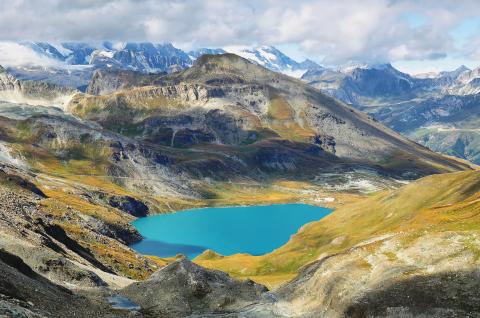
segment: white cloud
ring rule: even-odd
[[[31,49],[13,42],[0,42],[0,65],[5,66],[35,65],[50,66],[60,66],[62,63],[44,56],[40,56]]]
[[[455,49],[449,30],[462,19],[469,14],[473,14],[468,8],[475,9],[475,3],[470,1],[458,2],[454,8],[439,1],[420,1],[416,3],[412,1],[369,0],[361,1],[344,0],[335,2],[320,0],[316,1],[306,1],[288,4],[282,3],[274,5],[267,10],[264,19],[260,20],[261,29],[269,31],[264,33],[267,41],[293,42],[301,44],[303,49],[311,54],[326,55],[326,62],[337,62],[352,59],[370,61],[383,61],[395,59],[431,59],[438,58]],[[415,14],[426,18],[423,24],[414,27],[410,25],[408,17]]]
[[[473,60],[480,61],[480,36],[477,35],[476,37],[470,39],[470,41],[464,45],[462,46],[463,50],[467,57]]]
[[[450,30],[468,16],[474,16],[478,10],[478,2],[474,0],[453,1],[441,0],[366,0],[362,1],[354,0],[331,1],[327,0],[266,0],[262,1],[246,0],[165,0],[161,1],[149,0],[0,0],[0,40],[91,41],[111,40],[116,41],[139,41],[172,42],[183,48],[262,44],[273,45],[297,45],[309,56],[325,57],[326,63],[338,63],[348,60],[378,61],[423,59],[430,60],[453,54],[463,54],[462,48],[456,48]],[[410,23],[417,17],[423,18],[421,23]]]

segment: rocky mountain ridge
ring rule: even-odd
[[[123,126],[130,126],[144,137],[148,134],[154,134],[157,142],[164,145],[172,145],[179,132],[194,128],[189,134],[196,134],[191,138],[199,144],[225,144],[229,145],[254,144],[260,141],[280,138],[316,146],[343,159],[356,160],[367,157],[372,162],[389,157],[389,151],[398,151],[402,149],[424,155],[427,151],[383,127],[370,118],[342,104],[297,80],[269,71],[233,54],[202,56],[193,67],[170,75],[137,75],[134,80],[130,76],[123,81],[123,87],[133,87],[119,92],[100,96],[78,95],[71,101],[68,109],[74,114],[99,122],[107,128],[119,123],[111,120],[119,117],[118,111],[127,112]],[[118,73],[103,75],[92,82],[90,87],[109,87],[116,84]],[[155,130],[149,131],[151,123],[155,123]],[[93,112],[90,108],[92,104],[96,105]]]

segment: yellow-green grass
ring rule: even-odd
[[[289,103],[282,97],[277,96],[272,98],[269,104],[268,111],[268,126],[273,130],[279,134],[282,138],[295,141],[305,141],[311,139],[311,137],[315,136],[315,132],[308,127],[301,127],[297,122],[295,118],[295,112]]]
[[[439,172],[445,173],[458,171],[460,170],[475,169],[476,166],[467,161],[452,157],[447,157],[443,155],[428,151],[430,150],[418,148],[419,151],[424,153],[425,157],[413,155],[412,153],[401,151],[396,151],[392,153],[386,158],[378,162],[379,165],[387,169],[393,170],[405,167],[405,165],[416,167],[416,171],[428,172],[432,173]]]
[[[277,277],[293,275],[304,265],[317,259],[321,256],[344,251],[365,240],[391,233],[401,233],[406,241],[432,232],[453,231],[480,231],[480,172],[476,171],[429,176],[395,190],[389,190],[363,198],[339,208],[322,220],[305,225],[287,244],[272,252],[263,256],[254,256],[243,254],[223,257],[207,255],[198,256],[195,261],[201,265],[226,271],[237,277],[249,278],[271,286],[283,282]]]
[[[173,108],[183,107],[181,103],[175,99],[169,99],[161,93],[158,87],[152,86],[146,86],[142,87],[138,87],[119,91],[110,94],[98,96],[96,95],[78,94],[73,97],[69,105],[69,110],[79,116],[84,117],[90,114],[99,112],[108,108],[112,111],[118,110],[117,111],[129,109],[139,111],[150,111],[156,109],[168,107],[175,107]]]
[[[124,195],[134,195],[119,184],[115,178],[108,175],[110,151],[101,145],[93,143],[86,143],[84,144],[73,144],[64,149],[70,154],[66,158],[62,159],[54,155],[53,151],[46,148],[36,147],[24,144],[16,144],[15,148],[24,156],[32,170],[37,173],[40,177],[44,176],[42,183],[46,182],[46,179],[57,178],[59,182],[74,185],[78,184],[113,194]],[[43,184],[38,184],[41,188]]]
[[[276,180],[269,183],[260,184],[255,182],[233,183],[220,182],[205,186],[204,191],[209,192],[209,197],[202,200],[202,203],[208,206],[234,206],[284,203],[297,202],[301,202],[325,206],[329,205],[333,207],[337,207],[350,201],[357,199],[359,195],[344,193],[340,193],[324,192],[320,186],[306,182],[302,182],[281,180]],[[335,200],[328,203],[315,200],[318,198],[324,198],[329,197]]]
[[[201,184],[197,186],[197,190],[202,194],[202,197],[194,198],[186,198],[178,196],[158,196],[148,197],[149,201],[157,208],[151,213],[166,213],[181,210],[208,207],[239,206],[243,206],[265,204],[272,204],[293,203],[298,202],[335,208],[356,200],[362,196],[358,194],[324,191],[321,186],[306,182],[282,180],[275,180],[269,183],[245,182],[217,182],[209,184]],[[317,198],[333,198],[333,201],[323,202]]]
[[[115,209],[106,207],[91,203],[77,195],[70,192],[65,192],[60,190],[44,189],[43,192],[49,197],[41,201],[41,205],[49,211],[49,213],[61,218],[67,210],[73,209],[85,215],[91,216],[111,224],[120,223],[126,223],[134,218],[124,214]]]
[[[166,266],[167,265],[176,260],[178,259],[175,257],[161,258],[157,256],[147,255],[145,257],[154,262],[157,266],[162,267]]]
[[[109,164],[108,161],[110,154],[108,150],[100,145],[92,143],[87,143],[83,144],[72,144],[55,150],[61,150],[69,154],[63,160],[54,155],[52,150],[46,148],[36,147],[26,144],[21,144],[17,145],[31,167],[38,172],[43,172],[58,175],[70,175],[74,174],[81,175],[104,175]]]

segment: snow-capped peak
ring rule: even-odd
[[[175,47],[170,43],[130,42],[105,42],[95,44],[81,43],[62,43],[24,42],[20,44],[27,47],[39,55],[55,61],[59,61],[66,65],[92,65],[96,67],[112,67],[124,69],[131,69],[144,72],[169,71],[173,68],[180,69],[191,66],[198,57],[204,54],[221,54],[227,52],[234,53],[268,69],[299,78],[307,71],[313,69],[324,69],[319,65],[308,59],[302,62],[297,62],[273,46],[263,45],[256,47],[228,47],[224,49],[211,49],[205,48],[187,52]]]
[[[271,70],[279,72],[295,77],[299,78],[307,71],[312,68],[320,68],[322,67],[310,60],[307,60],[301,63],[298,62],[289,57],[275,47],[263,45],[254,48],[238,47],[226,47],[225,49],[227,52],[235,54],[245,58],[255,63]]]
[[[339,72],[348,74],[352,72],[356,69],[369,69],[382,70],[386,70],[393,69],[392,65],[389,63],[369,63],[354,61],[350,61],[340,66],[338,69]]]

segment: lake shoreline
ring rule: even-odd
[[[317,221],[333,212],[333,209],[302,203],[292,203],[276,204],[215,207],[206,207],[182,210],[167,214],[158,214],[136,219],[131,224],[142,234],[143,240],[129,246],[139,253],[164,258],[174,257],[182,253],[191,260],[207,250],[211,250],[220,255],[227,256],[238,254],[248,254],[254,256],[259,256],[269,253],[287,243],[291,236],[307,223]]]

